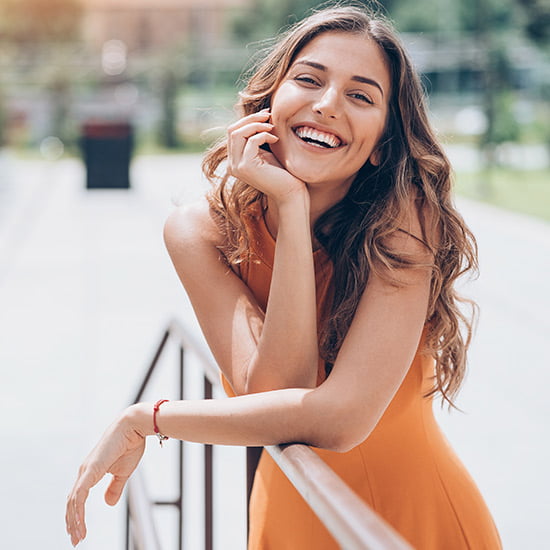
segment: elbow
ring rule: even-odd
[[[312,446],[339,453],[346,453],[365,441],[373,431],[379,419],[379,415],[366,413],[362,406],[359,411],[354,404],[345,400],[323,399],[317,400],[315,394],[321,393],[322,386],[311,394],[310,403],[312,407],[309,412],[313,415],[304,414],[304,417],[314,418],[312,425],[313,431],[311,440],[309,441]]]
[[[360,444],[370,435],[371,430],[363,430],[359,431],[355,429],[343,429],[326,437],[322,448],[331,451],[339,453],[347,453]]]
[[[364,441],[368,436],[360,438],[356,438],[344,437],[335,443],[331,450],[338,453],[346,453],[350,451],[356,447]]]

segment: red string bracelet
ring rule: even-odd
[[[159,430],[156,419],[156,416],[159,410],[160,406],[164,403],[170,401],[167,399],[160,399],[154,404],[153,411],[153,419],[154,431],[159,439],[159,443],[162,448],[163,442],[164,441],[169,439],[168,436],[163,435]]]

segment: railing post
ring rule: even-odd
[[[246,464],[247,486],[247,501],[246,499],[247,507],[247,538],[249,532],[250,500],[254,479],[256,470],[259,462],[263,447],[246,447]]]
[[[158,361],[162,353],[170,335],[170,327],[165,332],[161,341],[156,351],[150,366],[133,402],[136,403],[140,401],[152,375],[156,367]]]
[[[213,469],[212,454],[213,452],[212,445],[204,445],[204,474],[205,496],[205,516],[204,520],[205,524],[205,550],[213,550]],[[212,399],[212,384],[205,375],[204,378],[204,399]]]
[[[130,511],[129,498],[127,494],[126,495],[125,499],[126,503],[126,518],[125,527],[126,531],[125,538],[125,550],[130,550]]]
[[[183,524],[184,502],[183,494],[184,488],[184,470],[184,443],[180,440],[178,443],[178,457],[179,473],[178,477],[179,485],[177,506],[178,504],[178,546],[179,550],[183,550]],[[185,364],[185,353],[183,345],[179,345],[179,399],[184,400],[184,386]]]

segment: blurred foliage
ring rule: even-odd
[[[7,115],[4,94],[0,88],[0,149],[5,145],[6,137],[6,127]]]
[[[490,148],[505,142],[525,138],[550,141],[550,125],[541,123],[541,113],[550,115],[550,82],[544,72],[523,67],[521,58],[514,57],[517,44],[524,44],[526,36],[542,52],[550,53],[550,0],[379,0],[350,0],[350,4],[372,6],[388,14],[400,32],[423,34],[422,39],[433,51],[474,46],[476,58],[463,61],[460,53],[440,65],[436,63],[427,69],[426,79],[431,79],[434,94],[446,108],[469,102],[483,112],[488,125],[483,136],[467,135],[464,139],[478,139],[478,146]],[[249,54],[289,25],[299,20],[309,12],[338,2],[311,0],[249,0],[249,7],[227,12],[226,40],[217,49],[212,47],[200,24],[203,13],[191,28],[170,51],[130,51],[128,69],[119,78],[136,87],[140,98],[147,98],[149,107],[155,110],[154,130],[150,127],[153,116],[146,120],[152,137],[165,148],[174,148],[193,142],[204,128],[226,123],[234,97],[235,84]],[[0,0],[0,54],[11,61],[0,83],[0,98],[4,89],[6,107],[17,94],[17,86],[40,86],[47,100],[51,134],[58,135],[66,142],[74,142],[76,129],[70,127],[71,109],[85,98],[100,96],[108,86],[116,87],[119,83],[103,74],[98,53],[82,48],[80,33],[85,10],[79,0]],[[518,117],[518,99],[532,104],[538,118],[528,115],[521,121]],[[219,100],[221,89],[232,91]],[[3,126],[0,100],[0,133]]]
[[[21,46],[57,42],[72,42],[79,36],[82,7],[78,0],[0,0],[0,41],[16,43]]]
[[[456,189],[460,194],[476,200],[481,200],[506,209],[537,217],[550,222],[550,187],[548,183],[548,170],[519,170],[500,168],[496,168],[490,171],[458,173]]]
[[[527,18],[526,25],[526,32],[531,39],[539,45],[550,46],[550,0],[517,0],[523,7]]]
[[[166,69],[163,73],[160,79],[160,96],[162,113],[159,128],[159,133],[158,137],[159,143],[168,149],[176,149],[180,144],[177,129],[177,119],[178,117],[176,104],[179,84],[177,75],[171,69]]]
[[[251,0],[251,6],[248,10],[237,15],[232,24],[234,37],[238,42],[243,43],[270,38],[286,26],[300,19],[311,9],[319,5],[319,2],[314,0]]]
[[[415,32],[426,33],[453,30],[465,32],[474,32],[482,27],[498,31],[525,26],[533,39],[549,38],[550,30],[550,3],[546,0],[459,0],[416,0],[412,3],[408,0],[380,0],[379,2],[366,0],[353,0],[350,4],[370,6],[387,13],[401,32]],[[305,16],[310,10],[332,4],[345,2],[321,2],[314,0],[252,0],[250,9],[236,17],[233,22],[233,31],[236,38],[243,41],[258,40],[270,38],[281,29]]]

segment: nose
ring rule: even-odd
[[[329,118],[338,118],[339,114],[339,103],[337,91],[331,87],[321,92],[319,96],[312,107],[315,112],[322,116]]]

